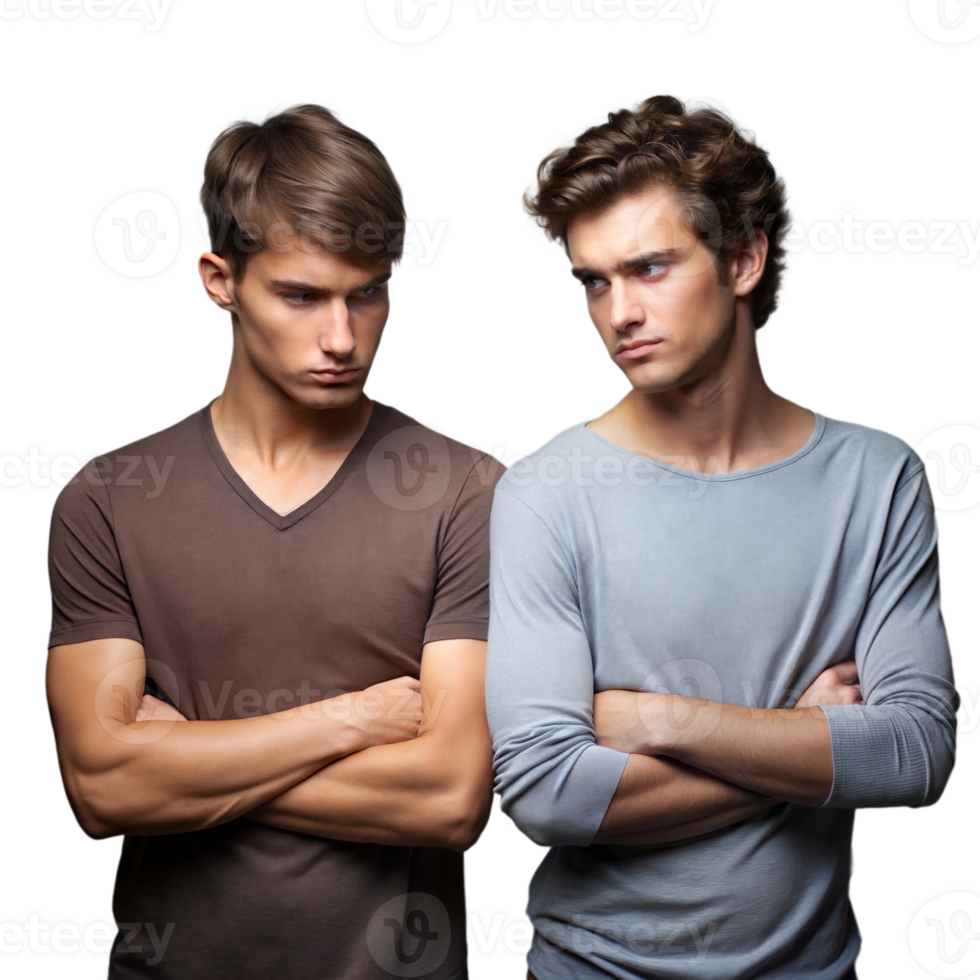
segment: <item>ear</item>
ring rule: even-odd
[[[221,308],[232,313],[237,312],[237,304],[235,298],[235,285],[230,264],[221,256],[215,253],[207,252],[202,255],[199,261],[199,271],[203,285],[210,298]]]
[[[768,238],[760,228],[754,228],[754,237],[738,248],[732,257],[734,267],[733,272],[733,288],[736,296],[746,296],[755,288],[764,271],[768,249]]]

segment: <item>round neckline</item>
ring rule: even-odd
[[[747,478],[768,473],[798,461],[814,449],[822,437],[826,427],[826,418],[814,410],[814,426],[809,438],[798,450],[786,457],[763,465],[721,474],[703,473],[681,468],[644,455],[627,450],[611,442],[588,427],[590,421],[580,423],[579,427],[595,439],[619,453],[638,459],[667,471],[698,481],[723,482]]]

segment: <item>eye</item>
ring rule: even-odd
[[[376,298],[386,290],[387,283],[379,283],[377,284],[369,285],[355,291],[353,295],[357,298],[368,300]]]
[[[299,306],[300,305],[306,305],[315,298],[315,294],[311,292],[305,292],[303,293],[290,293],[284,294],[284,298],[288,304]]]
[[[650,263],[639,270],[640,278],[647,279],[652,279],[657,278],[667,271],[669,267],[666,263]]]
[[[589,293],[594,293],[605,284],[605,280],[598,277],[588,277],[581,280],[584,286]]]

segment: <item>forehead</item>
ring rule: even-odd
[[[344,253],[332,250],[320,243],[296,236],[281,238],[249,257],[245,274],[269,282],[274,280],[295,282],[326,291],[343,291],[358,287],[391,273],[391,262],[365,267],[351,262]]]
[[[684,203],[673,188],[665,185],[654,185],[620,199],[607,209],[578,217],[570,224],[567,232],[569,251],[573,266],[600,269],[610,268],[635,256],[657,252],[686,251],[696,237],[683,225]]]

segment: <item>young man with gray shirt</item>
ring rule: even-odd
[[[491,525],[491,611],[487,688],[497,785],[504,809],[529,837],[552,848],[531,882],[529,911],[536,933],[528,964],[536,980],[797,978],[840,980],[852,977],[861,939],[848,899],[851,831],[856,807],[929,805],[939,799],[953,765],[957,698],[939,602],[935,520],[922,464],[905,443],[884,433],[829,419],[774,394],[763,380],[754,335],[775,308],[788,221],[784,189],[765,153],[718,111],[692,111],[663,95],[616,113],[543,161],[529,210],[568,253],[600,337],[633,389],[604,416],[567,430],[509,472],[496,489]]]

